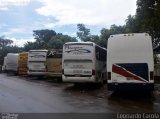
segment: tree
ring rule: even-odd
[[[110,29],[105,29],[104,27],[101,31],[101,35],[100,36],[96,35],[91,35],[90,33],[90,29],[86,28],[84,24],[77,24],[77,27],[79,31],[78,30],[77,35],[81,40],[82,41],[90,41],[95,43],[101,46],[106,48],[107,46],[107,42],[110,35],[116,34],[125,33],[126,29],[126,27],[124,26],[120,26],[114,25],[116,24],[111,25]]]
[[[24,51],[27,51],[37,49],[42,49],[38,46],[40,45],[36,42],[28,42],[24,44]]]
[[[134,16],[130,15],[129,15],[126,20],[125,28],[125,32],[128,33],[138,33],[140,29],[139,26],[140,26],[137,21],[136,18],[135,14]]]
[[[84,24],[77,24],[77,27],[79,31],[77,33],[78,38],[79,37],[81,41],[87,42],[88,41],[93,42],[103,47],[107,46],[105,45],[103,41],[102,43],[102,41],[98,35],[91,35],[90,33],[90,29],[86,28]]]
[[[108,29],[102,28],[100,38],[99,45],[103,47],[107,48],[108,37],[109,39],[110,35],[119,34],[125,33],[125,26],[118,26],[114,24],[112,25],[111,25],[110,29]]]
[[[46,47],[47,43],[52,37],[56,35],[56,32],[52,30],[45,29],[43,30],[34,30],[33,32],[34,40],[35,38],[38,46],[39,44],[39,47],[44,48]]]
[[[104,47],[107,48],[107,43],[108,39],[111,34],[110,29],[101,28],[103,29],[99,32],[101,33],[100,36],[100,41],[99,45]]]
[[[9,45],[13,43],[13,41],[9,39],[5,38],[5,36],[1,36],[0,39],[0,47],[2,48]]]
[[[137,0],[137,4],[136,17],[137,23],[139,24],[140,28],[140,32],[147,32],[152,36],[153,42],[154,45],[159,44],[160,40],[160,21],[159,23],[160,19],[160,1],[158,0]]]
[[[34,38],[35,36],[36,41],[34,42],[27,42],[24,46],[24,50],[27,51],[34,49],[60,49],[62,48],[64,43],[69,42],[76,42],[77,40],[76,38],[68,36],[69,35],[64,35],[61,33],[56,33],[55,31],[46,29],[44,30],[34,30],[33,33]]]
[[[114,24],[112,26],[111,24],[110,31],[111,36],[112,35],[116,34],[120,34],[125,33],[125,26],[118,26]]]
[[[62,49],[63,48],[63,44],[65,44],[67,42],[77,42],[76,38],[68,36],[69,35],[64,35],[60,33],[59,32],[56,36],[52,37],[50,41],[48,43],[47,48],[54,49],[52,48],[57,49]]]
[[[77,24],[77,27],[79,31],[77,33],[78,38],[79,37],[81,41],[90,41],[91,40],[90,37],[90,29],[86,28],[84,24]]]

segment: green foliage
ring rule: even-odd
[[[99,44],[101,46],[107,48],[107,44],[108,38],[111,36],[109,35],[119,34],[126,33],[126,27],[124,26],[118,26],[114,24],[112,25],[111,25],[110,29],[105,29],[104,27],[101,31],[100,39]]]
[[[65,35],[58,33],[60,34],[56,34],[58,35],[52,37],[50,41],[49,40],[47,48],[51,48],[52,50],[52,48],[57,49],[62,49],[64,43],[69,42],[76,42],[77,41],[76,38],[71,37],[67,35]]]
[[[125,32],[125,27],[123,26],[118,26],[114,24],[112,25],[111,25],[110,29],[110,33],[111,35],[116,34],[126,33]]]
[[[160,41],[160,21],[159,23],[160,19],[160,1],[158,0],[137,0],[137,7],[136,16],[136,20],[140,27],[139,26],[140,32],[146,32],[146,31],[151,35],[154,40],[153,41],[154,44],[158,44]]]
[[[132,16],[133,15],[129,15],[126,20],[126,24],[122,26],[119,26],[113,25],[108,29],[103,28],[101,31],[100,39],[102,43],[101,45],[100,43],[101,47],[103,43],[105,43],[104,41],[108,39],[110,35],[114,34],[127,33],[132,33],[147,32],[152,36],[153,44],[153,46],[158,46],[157,50],[160,50],[160,45],[159,47],[160,39],[160,0],[137,0],[137,7],[136,14]]]
[[[79,31],[78,30],[77,35],[81,40],[82,41],[90,41],[95,43],[101,46],[106,48],[107,46],[107,41],[110,35],[116,34],[125,33],[126,29],[125,30],[125,26],[118,26],[114,24],[115,25],[111,25],[110,29],[105,29],[104,27],[101,31],[101,32],[100,36],[96,35],[91,35],[90,33],[90,29],[86,28],[84,24],[78,24],[77,27]]]
[[[45,49],[47,47],[47,43],[51,40],[52,37],[56,35],[56,32],[52,30],[45,29],[43,30],[34,30],[33,33],[34,39],[36,39],[36,44],[35,42],[33,46],[36,45],[35,48],[38,49]]]
[[[2,48],[7,46],[13,43],[13,41],[4,37],[5,36],[1,36],[0,39],[0,47]]]
[[[77,24],[77,27],[79,31],[77,33],[78,38],[79,37],[81,41],[90,41],[91,40],[90,37],[90,29],[86,28],[84,24]]]
[[[83,24],[77,24],[78,31],[77,34],[77,38],[78,36],[80,40],[83,41],[87,42],[88,41],[93,42],[101,46],[105,47],[106,45],[105,46],[106,42],[104,45],[104,41],[103,43],[102,41],[98,35],[91,35],[90,33],[90,29],[86,28],[87,27]]]
[[[136,19],[135,16],[129,15],[126,20],[125,31],[127,33],[138,33],[139,31],[139,24],[138,24]]]
[[[75,42],[77,41],[76,38],[68,36],[69,35],[64,35],[60,33],[56,33],[55,31],[46,29],[44,30],[35,30],[33,31],[33,35],[36,40],[35,42],[27,42],[24,46],[24,50],[27,51],[34,49],[54,49],[52,48],[57,49],[61,49],[64,43],[69,42]]]
[[[41,48],[40,47],[39,43],[35,42],[26,42],[28,43],[24,44],[24,50],[27,51],[37,49]]]

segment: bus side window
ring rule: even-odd
[[[97,52],[96,55],[96,59],[100,60],[99,59],[99,52]]]

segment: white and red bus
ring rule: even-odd
[[[154,68],[153,51],[151,37],[146,33],[133,33],[131,34],[125,34],[111,35],[109,39],[108,38],[107,57],[107,65],[108,81],[107,79],[108,85],[108,90],[153,90],[154,88],[154,80],[153,76]]]

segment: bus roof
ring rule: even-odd
[[[29,50],[29,52],[47,52],[49,50]]]
[[[140,37],[149,36],[149,37],[151,36],[147,33],[130,33],[126,34],[122,34],[110,35],[110,38],[115,37],[113,38],[118,38],[126,36],[126,37],[133,36],[140,36],[138,37],[142,36]]]
[[[93,42],[68,42],[64,44],[92,44],[92,45],[96,43]]]
[[[10,55],[18,55],[18,53],[8,53],[7,56]]]
[[[91,42],[68,42],[63,45],[79,45],[83,44],[84,45],[88,45],[97,46],[107,51],[107,49],[96,44],[97,43]]]
[[[23,52],[19,53],[20,55],[23,54],[28,54],[28,52]]]

